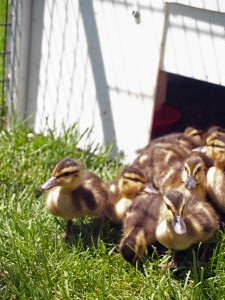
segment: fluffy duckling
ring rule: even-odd
[[[181,168],[183,164],[185,159],[192,154],[192,149],[200,145],[192,138],[183,134],[171,140],[169,139],[159,139],[156,143],[156,141],[149,145],[149,147],[145,150],[141,152],[131,165],[143,171],[147,177],[148,181],[153,184],[157,188],[159,188],[161,180],[167,173],[168,167],[172,166],[175,168]],[[188,128],[187,130],[192,131],[193,135],[196,130]]]
[[[159,182],[161,179],[167,172],[168,166],[173,165],[177,167],[182,165],[183,161],[187,156],[191,154],[191,150],[187,149],[182,145],[181,140],[177,141],[176,143],[162,142],[153,143],[148,149],[143,152],[133,161],[131,165],[136,168],[142,171],[146,176],[148,181],[152,184],[157,188],[159,187]]]
[[[107,208],[107,214],[109,218],[113,220],[113,222],[118,223],[122,223],[126,215],[127,210],[133,201],[136,196],[143,191],[149,192],[149,186],[147,183],[147,179],[143,172],[136,168],[130,166],[123,169],[119,176],[117,180],[109,184],[108,188],[109,192],[109,198]]]
[[[163,182],[168,179],[169,173],[175,173],[182,168],[184,164],[184,160],[192,153],[190,149],[186,148],[186,145],[183,144],[184,139],[182,137],[182,144],[180,138],[177,142],[172,144],[157,145],[155,147],[152,155],[151,180],[156,188],[163,192],[162,183]]]
[[[207,191],[207,181],[206,177],[207,175],[207,171],[213,164],[212,160],[207,157],[207,156],[199,154],[193,154],[186,158],[181,166],[178,164],[169,166],[167,172],[159,184],[159,188],[160,192],[164,194],[171,190],[177,190],[181,192],[185,193],[185,195],[195,195],[202,199],[205,199]]]
[[[177,144],[182,147],[182,148],[191,150],[192,149],[195,147],[200,146],[204,144],[204,136],[203,131],[194,127],[186,127],[183,133],[175,135],[176,134],[173,134],[163,137],[158,138],[154,140],[153,139],[154,143],[159,142],[170,143],[173,145],[174,143]]]
[[[106,203],[108,196],[107,187],[101,179],[95,174],[88,171],[84,171],[81,163],[73,158],[65,158],[57,164],[53,171],[53,176],[46,182],[40,186],[40,190],[43,191],[47,190],[48,192],[46,200],[46,207],[49,212],[55,216],[61,217],[67,220],[66,231],[66,235],[72,232],[72,219],[75,218],[85,216],[89,216],[100,217],[102,226],[105,214]]]
[[[202,145],[205,145],[207,138],[211,136],[219,134],[220,135],[224,135],[225,137],[225,128],[224,128],[220,126],[215,125],[211,126],[206,130],[205,135],[205,143]]]
[[[184,167],[181,176],[183,182],[185,186],[185,190],[184,191],[185,195],[195,196],[193,195],[195,195],[201,199],[205,199],[206,198],[207,190],[207,172],[209,168],[213,165],[213,161],[206,156],[204,155],[199,155],[195,154],[197,155],[192,155],[187,158],[184,162]]]
[[[171,165],[179,164],[180,167],[183,163],[183,161],[187,156],[191,155],[191,150],[203,144],[203,131],[193,127],[187,127],[183,132],[173,133],[162,136],[154,139],[145,147],[137,151],[138,155],[131,165],[143,171],[147,177],[149,182],[154,185],[158,188],[158,181],[163,177],[165,172],[167,171],[167,167]]]
[[[204,144],[204,135],[202,130],[197,128],[198,127],[193,127],[189,126],[191,127],[186,127],[184,131],[182,132],[177,132],[166,134],[162,136],[152,139],[148,145],[147,145],[143,148],[136,151],[138,155],[139,154],[144,154],[153,144],[160,143],[176,143],[178,139],[188,138],[186,139],[193,143],[193,147],[195,147],[200,146]]]
[[[127,211],[127,215],[124,222],[123,227],[123,237],[120,243],[120,251],[123,258],[127,261],[133,264],[137,261],[140,261],[146,250],[147,246],[154,244],[157,240],[155,234],[160,208],[162,201],[162,195],[157,193],[157,195],[153,189],[152,193],[144,193],[138,196],[133,202]]]
[[[214,161],[214,165],[208,170],[207,177],[207,189],[208,193],[212,200],[223,213],[225,213],[225,176],[224,172],[225,168],[225,135],[222,135],[217,132],[212,132],[208,137],[206,141],[206,145],[202,147],[195,149],[195,151],[200,151],[204,153]]]
[[[219,224],[219,217],[211,204],[205,201],[201,201],[196,197],[191,196],[187,197],[178,191],[170,191],[163,196],[163,202],[160,209],[157,227],[156,230],[156,238],[161,244],[170,249],[177,250],[184,250],[195,244],[209,240],[214,234]],[[176,264],[175,255],[174,253],[171,265]]]
[[[190,127],[186,127],[184,131],[184,136],[191,138],[192,142],[199,146],[204,145],[205,139],[203,130],[196,127],[188,126]]]

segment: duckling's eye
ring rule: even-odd
[[[126,176],[123,176],[124,180],[136,182],[140,182],[141,180],[139,178],[135,178]]]
[[[135,182],[139,182],[139,179],[135,178],[131,179]]]
[[[66,172],[62,174],[64,175],[62,176],[68,176],[72,174],[70,172]]]
[[[196,136],[200,135],[200,133],[196,133],[198,132],[192,134],[193,137]]]
[[[198,167],[196,173],[197,173],[201,172],[202,168],[203,167]]]
[[[171,208],[167,203],[166,205],[167,209],[170,210],[171,210]]]

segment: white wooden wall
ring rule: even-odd
[[[192,7],[188,5],[182,5],[175,3],[167,3],[165,10],[165,20],[163,40],[163,45],[161,53],[162,60],[161,58],[160,69],[176,74],[208,82],[225,86],[225,62],[224,58],[225,48],[225,14],[220,12]],[[212,1],[208,3],[214,4],[214,9],[218,5],[218,1]],[[225,9],[225,1],[223,1],[223,9]]]
[[[35,132],[44,132],[47,126],[55,128],[58,134],[63,124],[67,127],[76,122],[81,133],[88,128],[93,129],[89,140],[104,146],[114,142],[113,154],[121,151],[125,152],[127,162],[132,160],[135,156],[135,150],[147,144],[151,130],[152,118],[155,107],[154,96],[159,66],[166,71],[170,70],[166,63],[170,58],[165,47],[167,43],[164,24],[166,6],[163,0],[37,0],[20,0],[19,5],[22,12],[22,24],[26,25],[26,36],[22,30],[20,34],[21,46],[17,56],[24,58],[20,65],[26,66],[15,79],[18,88],[14,90],[13,96],[15,107],[20,113],[23,118],[31,116],[30,122],[34,125]],[[225,12],[224,0],[212,1],[208,0],[187,1],[172,1],[211,10]],[[133,16],[132,11],[138,11],[140,15],[140,23]],[[80,147],[84,146],[88,141],[82,140]],[[28,1],[30,6],[25,10]],[[20,76],[20,85],[18,80]]]

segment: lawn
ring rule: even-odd
[[[38,188],[50,175],[55,164],[62,158],[67,156],[74,157],[82,161],[86,168],[95,172],[107,182],[113,180],[122,166],[118,157],[109,158],[109,149],[101,149],[98,155],[94,145],[88,146],[86,150],[81,151],[77,149],[77,143],[82,136],[77,131],[76,126],[66,131],[62,137],[55,138],[52,130],[45,136],[34,134],[22,124],[15,121],[11,131],[2,130],[0,136],[0,148],[1,162],[0,179],[1,183],[0,254],[0,291],[1,299],[183,299],[225,299],[225,266],[224,251],[225,243],[224,234],[220,231],[212,246],[214,251],[204,267],[199,266],[197,259],[197,250],[191,253],[191,265],[178,270],[162,269],[160,265],[170,258],[170,254],[160,255],[154,253],[150,255],[146,254],[142,264],[132,266],[121,258],[118,247],[121,232],[107,221],[100,236],[96,236],[97,219],[84,218],[75,220],[76,230],[74,236],[66,240],[61,235],[64,230],[65,221],[58,219],[47,213],[44,202],[45,195],[39,192]]]

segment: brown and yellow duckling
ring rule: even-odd
[[[189,126],[188,128],[187,126],[183,132],[175,132],[163,135],[159,137],[155,138],[150,141],[148,145],[147,145],[141,149],[137,150],[137,155],[142,154],[146,152],[146,150],[149,150],[153,144],[160,143],[176,143],[180,138],[181,140],[186,138],[190,142],[188,143],[193,143],[193,147],[195,147],[203,145],[205,141],[204,136],[203,130],[200,129],[196,127],[193,127]],[[188,147],[190,146],[189,144]]]
[[[156,238],[160,243],[169,249],[175,250],[171,264],[171,266],[176,264],[176,251],[188,249],[190,247],[195,244],[206,241],[213,237],[219,225],[219,217],[211,204],[206,201],[200,201],[196,196],[185,196],[181,193],[177,191],[171,191],[164,195],[162,204],[160,209],[156,232]]]
[[[196,127],[188,126],[190,127],[186,127],[184,131],[184,136],[188,137],[192,140],[193,144],[197,145],[199,146],[204,145],[205,139],[204,133],[202,129]]]
[[[206,179],[208,169],[214,164],[211,159],[204,155],[198,154],[193,154],[186,158],[182,166],[179,164],[173,164],[169,166],[167,172],[164,177],[162,177],[159,183],[159,191],[163,194],[171,190],[177,190],[181,192],[185,193],[185,195],[195,195],[202,199],[205,199],[207,192],[207,177]]]
[[[207,177],[207,189],[208,193],[212,200],[221,211],[225,214],[225,172],[224,174],[225,166],[225,135],[221,134],[217,132],[212,132],[208,137],[206,141],[206,145],[194,150],[196,151],[200,151],[204,153],[214,161],[214,165],[208,170]]]
[[[182,165],[183,161],[191,152],[191,150],[187,150],[182,148],[178,143],[173,143],[175,144],[169,143],[159,142],[154,144],[145,151],[140,154],[132,163],[131,166],[137,168],[143,172],[147,176],[147,180],[158,188],[160,179],[167,173],[168,165]]]
[[[47,190],[46,207],[47,209],[52,215],[61,217],[67,220],[66,231],[67,234],[71,233],[72,225],[72,219],[84,216],[100,217],[102,225],[105,215],[106,204],[108,197],[107,187],[101,179],[95,174],[91,172],[83,170],[83,165],[78,161],[72,158],[65,158],[57,164],[53,171],[53,176],[46,182],[40,186],[40,190],[43,191]]]
[[[194,127],[187,127],[182,134],[175,139],[170,141],[171,142],[167,141],[171,144],[172,148],[174,144],[182,149],[185,152],[191,153],[189,151],[196,147],[203,145],[204,145],[204,138],[203,131]]]
[[[138,196],[133,202],[127,211],[127,215],[124,222],[123,227],[123,237],[120,243],[120,251],[123,258],[127,261],[133,264],[137,261],[141,261],[142,258],[148,246],[153,244],[157,242],[155,232],[158,220],[159,214],[160,209],[162,201],[162,194],[156,193],[154,189],[152,193],[144,193]]]
[[[132,167],[125,167],[119,175],[118,179],[108,185],[109,197],[107,207],[107,215],[113,222],[118,223],[122,223],[126,215],[127,210],[129,206],[130,206],[137,195],[144,191],[149,192],[149,184],[147,183],[147,179],[143,172],[136,168]]]
[[[136,198],[128,210],[123,229],[123,237],[120,243],[120,251],[124,259],[132,263],[134,263],[142,258],[147,247],[158,242],[167,248],[175,250],[182,250],[186,249],[195,244],[206,241],[214,235],[219,223],[219,218],[213,207],[209,203],[194,196],[185,196],[181,193],[177,191],[172,191],[163,196],[160,194],[148,194],[142,195]],[[170,266],[176,265],[176,251],[175,251]]]
[[[153,184],[158,188],[161,180],[165,175],[167,173],[168,167],[173,166],[176,168],[181,168],[183,164],[185,159],[192,154],[192,149],[197,147],[202,144],[202,131],[196,129],[192,127],[187,127],[183,134],[173,134],[166,136],[153,140],[145,150],[141,151],[137,158],[133,161],[131,165],[143,171],[147,177],[148,181]]]
[[[217,125],[213,125],[209,127],[208,126],[207,130],[206,130],[204,135],[205,139],[205,143],[203,145],[207,144],[206,143],[206,140],[210,137],[214,136],[215,135],[224,135],[225,137],[225,128],[222,127]]]

